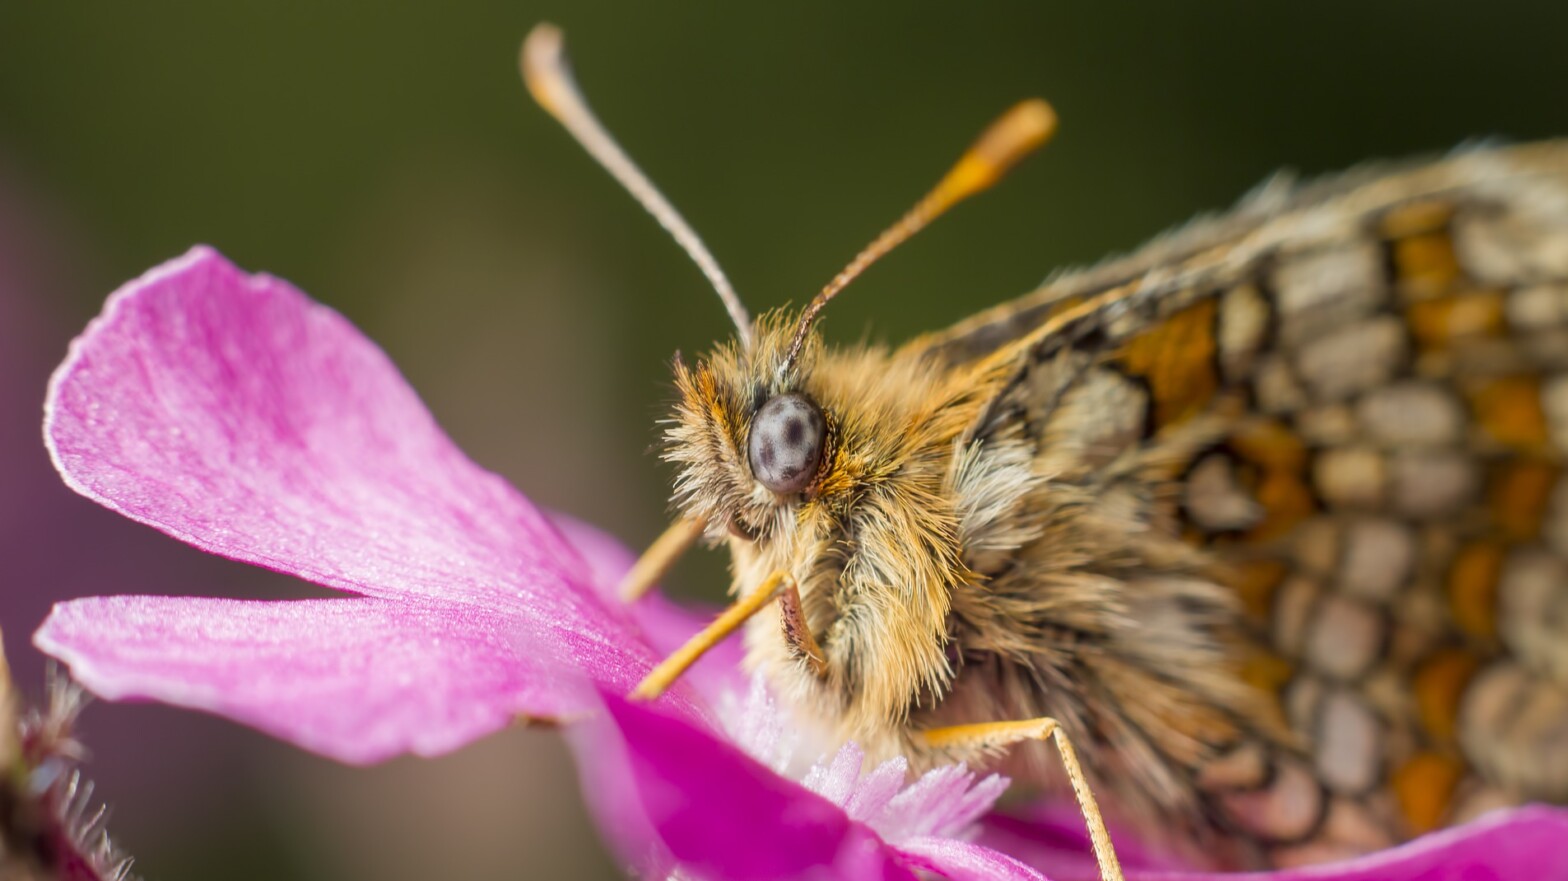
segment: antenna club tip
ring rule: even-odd
[[[1046,100],[1037,96],[1024,99],[1018,102],[1008,111],[1007,115],[1015,114],[1040,121],[1041,125],[1047,128],[1054,128],[1058,120],[1058,116],[1053,106]]]
[[[1058,117],[1052,106],[1041,98],[1031,98],[1017,103],[1000,117],[981,135],[972,148],[973,152],[989,160],[1004,169],[1039,147],[1053,135],[1058,125]]]
[[[553,114],[560,103],[555,94],[562,80],[565,66],[564,33],[560,27],[548,22],[540,22],[529,31],[520,48],[519,65],[525,84],[537,102]]]
[[[563,52],[564,42],[564,31],[550,22],[538,22],[528,33],[522,43],[520,57],[521,65],[526,75],[531,71],[542,71],[557,65]]]
[[[1059,118],[1053,106],[1042,98],[1035,97],[1021,101],[1008,111],[1004,119],[1014,125],[1022,132],[1032,133],[1035,145],[1050,138],[1058,128]]]
[[[1041,98],[1031,98],[1014,105],[984,131],[939,185],[936,191],[937,202],[944,208],[961,199],[992,186],[1016,164],[1043,144],[1055,133],[1058,118],[1052,106]]]

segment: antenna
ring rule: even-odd
[[[574,79],[565,53],[563,32],[551,23],[539,23],[526,37],[521,49],[520,66],[525,84],[538,104],[563,125],[596,161],[610,173],[675,240],[697,265],[721,299],[735,326],[743,348],[749,351],[753,345],[751,320],[728,279],[696,233],[620,147],[591,111]]]
[[[805,309],[780,369],[781,373],[789,369],[803,347],[811,326],[826,304],[863,271],[959,202],[992,186],[1018,162],[1049,139],[1057,126],[1057,116],[1049,104],[1035,97],[1016,104],[988,127],[934,188],[895,223],[881,234],[830,281]]]

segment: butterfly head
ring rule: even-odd
[[[665,458],[677,466],[676,498],[687,514],[724,527],[741,537],[753,538],[772,533],[781,514],[802,504],[817,501],[831,485],[839,444],[839,417],[814,380],[814,369],[822,355],[821,341],[811,333],[792,359],[790,353],[797,324],[782,314],[770,314],[753,323],[750,348],[737,341],[723,344],[692,364],[678,357],[673,365],[678,399],[665,433]]]
[[[522,48],[521,67],[529,91],[674,237],[708,279],[736,325],[736,337],[690,367],[677,358],[674,372],[680,400],[666,433],[666,458],[677,466],[676,500],[699,522],[745,537],[764,536],[786,528],[788,513],[832,495],[852,492],[853,477],[845,472],[847,437],[871,415],[889,415],[870,388],[897,393],[900,377],[861,368],[818,370],[825,353],[814,326],[821,311],[855,277],[956,203],[991,186],[1012,166],[1048,138],[1057,124],[1053,109],[1039,98],[1020,102],[991,125],[927,195],[855,257],[798,315],[778,313],[753,321],[722,270],[690,226],[623,151],[591,111],[572,77],[560,29],[542,23],[530,33]],[[856,382],[841,381],[847,372]]]

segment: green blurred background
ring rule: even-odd
[[[525,95],[515,75],[516,45],[543,18],[566,27],[580,80],[604,120],[704,236],[754,310],[804,300],[927,187],[987,120],[1021,96],[1047,96],[1063,117],[1058,140],[999,189],[964,207],[872,271],[829,311],[828,337],[903,339],[1030,288],[1052,268],[1127,248],[1200,210],[1223,207],[1278,167],[1324,172],[1372,158],[1437,152],[1476,138],[1530,139],[1568,133],[1568,4],[1491,2],[734,4],[247,2],[0,2],[0,237],[0,276],[9,277],[10,338],[0,485],[18,528],[0,536],[9,650],[24,673],[41,668],[25,638],[54,597],[132,590],[271,596],[299,588],[198,554],[75,499],[48,474],[35,427],[46,373],[113,286],[201,241],[214,244],[244,267],[283,275],[346,314],[389,351],[460,445],[542,503],[599,522],[639,545],[662,528],[667,473],[649,453],[673,351],[698,351],[727,332],[725,314],[687,260]],[[552,734],[510,731],[441,761],[400,760],[372,770],[344,769],[218,721],[163,708],[95,705],[87,718],[102,794],[117,806],[116,827],[149,879],[615,877],[580,808],[569,758]],[[707,554],[677,572],[677,591],[716,597],[722,562]],[[107,575],[70,567],[85,555]]]

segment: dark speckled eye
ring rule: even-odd
[[[799,492],[810,484],[816,472],[824,443],[825,423],[821,410],[810,398],[797,392],[774,396],[764,404],[753,420],[749,443],[749,460],[753,473],[758,480],[775,493],[784,494]]]

